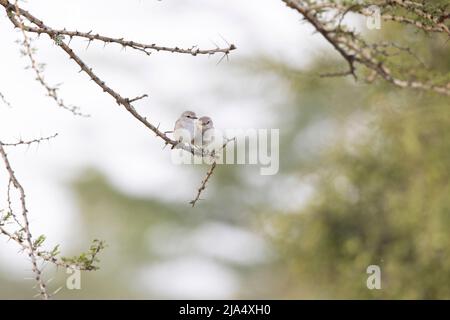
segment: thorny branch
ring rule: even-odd
[[[200,186],[197,191],[196,197],[191,201],[190,200],[190,204],[194,207],[198,200],[199,202],[201,194],[206,188],[206,185],[208,181],[213,173],[217,165],[215,161],[214,161],[211,166],[207,173],[205,178],[202,181]]]
[[[237,48],[234,44],[230,44],[226,47],[222,48],[218,47],[210,49],[201,49],[196,46],[187,48],[160,46],[155,44],[147,44],[129,40],[125,40],[124,38],[114,38],[98,34],[99,33],[93,34],[92,30],[88,32],[72,31],[64,29],[60,30],[51,28],[44,25],[42,21],[36,18],[27,11],[21,8],[18,8],[17,16],[22,16],[26,18],[38,27],[33,27],[25,26],[24,31],[35,33],[39,35],[43,33],[49,35],[52,39],[57,40],[58,36],[63,36],[67,36],[71,39],[74,38],[82,38],[86,39],[90,42],[95,41],[103,42],[104,44],[115,43],[124,47],[128,47],[143,52],[148,55],[150,55],[151,51],[164,51],[172,53],[188,54],[193,56],[200,55],[212,55],[220,53],[227,55]],[[11,10],[11,4],[6,0],[0,0],[0,4],[4,6],[7,10]],[[61,37],[58,39],[62,41]]]
[[[75,269],[85,271],[97,270],[99,268],[94,265],[96,257],[103,247],[96,247],[95,251],[95,255],[90,259],[92,263],[86,264],[82,264],[73,261],[73,258],[69,259],[64,257],[62,258],[57,257],[56,254],[60,254],[58,250],[53,251],[37,250],[33,248],[36,256],[40,258],[44,261],[66,269]],[[30,247],[20,234],[21,233],[15,232],[11,232],[6,229],[1,223],[0,226],[0,233],[4,234],[8,239],[12,240],[18,244],[24,251],[29,251]]]
[[[295,10],[324,37],[343,58],[347,63],[348,71],[330,73],[323,76],[342,76],[351,75],[357,80],[357,65],[360,65],[371,71],[371,75],[367,77],[367,81],[373,81],[373,76],[377,76],[394,85],[401,88],[409,88],[433,92],[444,95],[450,96],[450,82],[444,83],[439,83],[428,78],[420,79],[414,74],[405,73],[401,67],[393,64],[385,50],[380,50],[380,47],[387,47],[375,44],[371,45],[364,40],[361,35],[342,24],[343,17],[350,11],[367,17],[373,15],[370,7],[375,4],[382,10],[380,14],[381,19],[410,25],[425,32],[433,32],[443,34],[449,41],[450,35],[449,27],[446,23],[450,20],[450,14],[444,6],[437,6],[432,8],[424,1],[391,0],[357,1],[346,1],[282,0],[287,6]],[[393,49],[398,49],[399,45],[391,45]],[[411,49],[404,49],[404,51],[411,54]],[[329,19],[331,14],[333,18]]]
[[[53,99],[57,104],[58,106],[71,112],[75,115],[82,116],[86,116],[80,112],[78,107],[74,106],[70,106],[66,105],[62,99],[58,96],[57,92],[58,88],[48,85],[44,78],[41,68],[34,57],[33,49],[31,46],[31,42],[26,31],[21,15],[17,13],[20,13],[20,9],[16,0],[14,7],[17,19],[16,24],[21,31],[23,36],[23,40],[22,44],[24,48],[22,53],[28,57],[31,63],[31,67],[34,71],[36,75],[36,80],[47,90],[47,95]]]
[[[404,48],[395,44],[369,44],[357,32],[349,30],[342,22],[347,13],[351,12],[370,17],[369,6],[373,4],[380,6],[383,10],[381,14],[381,19],[411,26],[421,31],[437,33],[449,37],[450,33],[448,24],[450,14],[445,7],[430,8],[425,1],[393,0],[355,1],[282,0],[286,5],[295,10],[332,46],[347,63],[348,71],[330,73],[324,76],[345,76],[350,75],[357,81],[359,65],[371,71],[366,80],[373,80],[374,76],[400,87],[432,91],[441,94],[450,95],[450,83],[435,83],[429,79],[419,80],[415,77],[400,73],[388,63],[392,54],[387,52],[390,47],[414,56],[420,61],[409,48]],[[187,145],[181,145],[161,131],[145,117],[139,114],[134,107],[133,103],[146,97],[146,94],[133,98],[127,98],[105,83],[69,46],[73,37],[88,40],[88,47],[93,40],[105,44],[115,44],[149,55],[153,52],[163,51],[173,53],[187,54],[192,56],[222,54],[221,61],[237,48],[232,43],[223,48],[201,49],[196,46],[189,48],[170,47],[138,42],[121,38],[114,38],[94,33],[52,28],[18,5],[17,1],[13,4],[7,0],[0,0],[0,5],[4,7],[11,23],[22,31],[24,52],[29,59],[38,81],[46,90],[48,95],[61,107],[67,109],[77,115],[81,114],[77,107],[66,106],[57,93],[57,87],[49,86],[44,79],[40,64],[35,60],[29,32],[37,35],[46,34],[59,46],[98,87],[165,143],[203,157],[212,157],[214,161],[197,191],[196,198],[189,203],[195,206],[217,166],[214,151],[210,152]],[[72,258],[58,258],[58,246],[51,251],[41,251],[40,247],[45,238],[39,237],[33,240],[28,219],[28,211],[25,200],[25,192],[11,167],[5,148],[38,143],[51,139],[55,136],[25,141],[21,139],[15,143],[0,143],[0,154],[9,175],[7,194],[8,209],[3,217],[4,210],[0,210],[0,232],[18,244],[28,253],[39,289],[39,294],[45,299],[49,298],[45,282],[42,277],[42,272],[37,263],[38,258],[62,267],[94,270],[97,254],[105,246],[101,241],[95,240],[88,254]],[[11,201],[12,187],[20,194],[21,218],[13,212]],[[5,227],[9,223],[14,223],[19,229],[12,232]],[[1,93],[0,100],[9,105]],[[65,36],[70,39],[65,43]]]
[[[206,188],[206,185],[213,173],[216,168],[217,164],[217,160],[213,160],[213,161],[210,168],[206,174],[205,178],[202,181],[199,188],[198,187],[197,192],[195,198],[188,203],[192,205],[192,207],[194,207],[196,203],[200,200],[201,200],[200,197],[202,193]],[[232,141],[236,141],[236,139],[234,138],[226,138],[225,141],[221,147],[221,148],[212,152],[212,156],[216,156],[218,152],[220,152],[226,148],[228,144]]]
[[[13,170],[11,167],[9,160],[1,142],[0,143],[0,153],[9,176],[10,181],[12,184],[18,191],[20,195],[20,199],[22,215],[23,225],[23,230],[25,234],[25,240],[29,257],[31,261],[32,266],[32,270],[35,275],[35,279],[38,285],[39,289],[39,293],[43,299],[48,299],[49,297],[44,279],[42,277],[42,272],[37,263],[37,256],[33,242],[28,217],[28,211],[25,200],[25,192],[21,184],[17,179]],[[0,228],[1,232],[4,233],[3,227]]]
[[[38,34],[47,34],[52,38],[67,36],[71,39],[74,38],[83,38],[88,40],[88,46],[90,42],[95,41],[103,42],[105,45],[113,43],[117,44],[125,48],[127,47],[144,53],[149,56],[152,51],[164,51],[172,53],[188,54],[193,56],[202,55],[211,55],[221,53],[226,55],[232,52],[231,51],[236,49],[235,45],[231,44],[227,47],[221,48],[218,47],[210,49],[201,49],[196,46],[192,46],[191,48],[185,48],[161,46],[154,44],[146,44],[120,38],[114,38],[105,36],[98,34],[92,34],[92,31],[86,32],[62,30],[26,27],[26,31]],[[28,13],[26,11],[22,11],[25,17]]]
[[[80,255],[80,257],[69,258],[59,257],[59,245],[50,251],[41,249],[42,245],[45,240],[45,236],[41,235],[35,239],[32,235],[28,215],[29,211],[26,202],[25,190],[19,181],[11,165],[5,148],[25,145],[38,144],[44,141],[48,141],[58,135],[54,135],[30,140],[21,140],[15,143],[4,143],[0,140],[0,154],[9,177],[7,189],[7,210],[0,210],[0,234],[2,234],[19,245],[23,251],[27,253],[32,265],[32,271],[39,290],[39,294],[43,299],[47,299],[51,297],[48,291],[42,272],[43,268],[38,266],[39,260],[61,267],[73,269],[89,271],[99,269],[95,265],[99,251],[105,247],[104,243],[97,240],[95,240],[88,253]],[[14,189],[18,192],[21,211],[20,217],[14,210],[12,204],[12,193]]]
[[[230,44],[223,48],[201,49],[196,46],[189,48],[169,47],[142,43],[121,38],[114,38],[92,33],[92,31],[86,32],[53,29],[27,11],[20,7],[17,0],[13,4],[7,0],[0,0],[0,5],[5,8],[7,16],[14,26],[22,31],[23,39],[24,55],[28,56],[31,63],[31,68],[35,71],[36,79],[46,90],[48,95],[61,107],[67,109],[77,115],[82,115],[76,107],[66,106],[57,93],[57,87],[52,87],[45,82],[41,66],[34,57],[34,50],[31,45],[31,40],[28,34],[33,33],[39,35],[46,34],[68,55],[69,59],[74,61],[83,72],[104,92],[111,96],[117,104],[123,107],[137,120],[168,144],[175,148],[180,148],[198,156],[215,158],[215,152],[206,150],[189,145],[181,144],[169,137],[155,125],[137,112],[132,103],[148,96],[145,94],[132,98],[125,97],[105,83],[70,47],[70,41],[74,38],[87,39],[88,45],[93,41],[100,41],[105,45],[113,43],[150,55],[151,51],[164,51],[173,53],[188,54],[193,56],[204,55],[223,54],[222,59],[228,56],[237,46]],[[0,152],[10,177],[7,193],[8,210],[0,210],[0,233],[18,244],[22,250],[28,252],[41,297],[47,299],[51,296],[47,291],[46,284],[42,277],[42,270],[37,266],[38,259],[62,267],[83,270],[94,270],[98,268],[94,265],[98,260],[97,255],[106,245],[101,241],[95,240],[87,253],[70,258],[59,257],[59,245],[50,251],[40,249],[45,239],[43,235],[33,240],[28,219],[28,211],[25,201],[25,192],[12,170],[5,148],[26,145],[37,144],[55,137],[57,135],[36,139],[7,143],[0,142]],[[22,208],[22,222],[13,210],[11,202],[12,187],[19,191]],[[8,226],[14,224],[17,230],[10,231]],[[5,104],[9,104],[0,92],[0,98]],[[213,169],[209,173],[204,185],[212,173]],[[69,37],[68,44],[64,41],[65,37]],[[205,185],[199,192],[197,199],[205,187]]]
[[[159,125],[156,126],[147,120],[148,119],[138,113],[132,104],[133,102],[147,96],[145,95],[132,99],[124,97],[105,83],[75,52],[71,49],[69,45],[62,41],[60,41],[59,46],[69,57],[72,60],[79,66],[81,71],[87,74],[94,83],[102,89],[102,91],[108,94],[115,100],[118,105],[122,105],[130,114],[164,141],[174,147],[181,148],[195,155],[205,156],[203,152],[198,150],[192,146],[186,145],[181,145],[176,141],[167,136],[165,133],[159,130]],[[30,22],[37,26],[41,30],[45,30],[48,35],[54,40],[57,41],[58,32],[48,26],[41,20],[35,17],[30,13],[20,8],[16,8],[6,0],[0,0],[0,4],[6,8],[9,18],[16,28],[20,28],[24,24],[20,24],[15,17],[18,15],[25,17]],[[227,54],[236,48],[233,44],[227,49],[200,50],[198,53],[208,54],[221,53]],[[24,30],[33,32],[33,29],[29,29],[29,27],[23,26]],[[173,52],[188,53],[184,50],[178,49]]]
[[[0,91],[0,99],[6,106],[11,107],[11,105],[8,100],[7,101],[5,97]]]
[[[45,141],[48,141],[58,136],[58,134],[56,133],[50,136],[44,137],[28,140],[19,139],[19,141],[12,143],[2,143],[3,146],[16,146],[25,145],[29,146],[33,144],[38,144]]]

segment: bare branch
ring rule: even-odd
[[[86,266],[82,264],[70,262],[65,262],[60,258],[57,257],[50,252],[46,251],[39,250],[35,250],[35,255],[45,261],[53,264],[59,267],[62,267],[68,269],[75,269],[85,271],[90,271],[98,269],[94,265],[90,264]],[[5,227],[0,224],[0,233],[4,234],[6,237],[15,242],[25,251],[30,251],[30,248],[25,239],[21,238],[20,236],[15,233],[9,232]],[[96,251],[96,256],[100,251],[98,248]]]
[[[107,93],[115,100],[118,105],[122,105],[129,113],[146,127],[156,134],[156,136],[164,140],[166,144],[170,144],[175,148],[180,148],[191,153],[191,154],[196,155],[204,156],[206,155],[192,146],[181,144],[170,138],[156,126],[149,122],[146,117],[139,114],[130,102],[138,100],[136,98],[132,99],[126,98],[110,87],[94,73],[93,69],[86,64],[69,46],[68,44],[61,42],[59,46],[63,50],[64,50],[71,60],[72,60],[80,67],[80,71],[85,72],[93,82],[101,88],[103,92]],[[20,8],[16,9],[6,0],[0,0],[0,4],[6,3],[8,4],[4,5],[8,12],[11,12],[13,7],[15,15],[18,12],[41,29],[52,30],[51,28],[46,25],[43,21],[38,19],[28,12]],[[20,24],[10,15],[10,19],[16,28],[20,28]]]
[[[40,269],[37,264],[36,254],[31,233],[30,228],[28,217],[28,210],[26,205],[25,196],[25,192],[22,186],[16,177],[14,172],[11,166],[7,155],[3,147],[3,145],[0,141],[0,154],[3,160],[5,166],[8,173],[13,186],[19,191],[20,197],[20,201],[22,210],[23,230],[25,233],[25,238],[28,248],[27,247],[28,254],[32,264],[32,270],[39,288],[39,293],[43,299],[48,299],[49,297],[44,279],[42,277],[42,273]]]
[[[197,190],[197,193],[195,198],[188,203],[192,205],[192,207],[194,207],[196,203],[200,200],[201,200],[200,197],[202,193],[206,188],[206,185],[213,173],[217,165],[217,161],[213,161],[210,168],[207,173],[205,178],[202,181],[200,186]],[[218,152],[220,152],[225,149],[229,142],[234,141],[236,141],[236,138],[227,139],[229,138],[227,138],[219,150],[213,150],[211,153],[214,158]]]
[[[321,34],[345,60],[349,67],[348,71],[329,73],[321,76],[343,76],[352,75],[356,81],[356,64],[360,65],[374,72],[377,76],[398,87],[431,91],[444,95],[450,96],[450,83],[438,84],[429,79],[419,80],[413,75],[406,74],[399,68],[392,69],[387,66],[387,54],[378,50],[377,45],[368,45],[356,31],[348,31],[341,25],[342,17],[349,11],[368,16],[372,13],[362,5],[342,4],[345,2],[322,2],[317,4],[316,1],[282,0],[287,6],[295,10]],[[399,19],[399,12],[395,17],[385,12],[380,16],[385,19],[409,23],[424,31],[438,32],[450,35],[448,27],[442,22],[448,19],[446,13],[436,16],[430,13],[419,3],[411,1],[395,0],[391,1],[376,1],[372,3],[385,7],[396,6],[413,13],[421,19],[427,19],[428,25],[405,16]],[[339,12],[333,16],[341,16],[340,20],[330,19],[325,14],[336,10]],[[411,53],[409,49],[402,48],[404,52]],[[393,45],[398,50],[401,46]]]
[[[38,144],[45,141],[48,141],[58,136],[58,133],[56,133],[50,136],[44,137],[28,140],[24,140],[20,139],[19,141],[12,143],[2,143],[3,146],[16,146],[25,145],[29,146],[33,144]]]
[[[228,54],[237,48],[234,44],[228,44],[228,46],[223,48],[199,49],[196,45],[189,48],[186,48],[161,46],[154,44],[147,44],[129,40],[125,40],[122,38],[114,38],[98,34],[93,34],[92,31],[87,32],[71,31],[64,29],[60,30],[51,28],[47,26],[43,27],[43,22],[33,16],[25,10],[20,8],[18,14],[23,16],[33,23],[38,26],[37,28],[33,27],[25,26],[24,31],[40,34],[47,34],[54,40],[61,35],[70,37],[71,39],[75,37],[87,39],[88,41],[88,45],[93,41],[99,41],[105,44],[114,43],[118,44],[125,48],[128,47],[143,52],[148,55],[150,55],[150,51],[164,51],[172,53],[188,54],[193,56],[202,55],[211,55],[219,53]],[[0,2],[6,9],[10,9],[10,5],[7,5],[8,1],[0,1]]]
[[[6,99],[4,95],[0,92],[0,99],[6,106],[11,107],[11,105]]]
[[[127,98],[108,85],[94,72],[92,68],[75,53],[70,46],[71,40],[75,38],[86,39],[88,48],[92,41],[99,41],[105,44],[113,43],[142,52],[148,55],[153,51],[163,51],[190,55],[194,56],[220,54],[227,58],[231,51],[235,50],[236,46],[227,42],[228,47],[208,49],[200,49],[196,46],[186,49],[174,47],[159,46],[155,44],[147,44],[95,34],[91,32],[83,32],[52,29],[41,20],[19,7],[17,0],[13,4],[7,0],[0,0],[0,5],[6,9],[7,16],[15,28],[19,28],[23,36],[23,53],[27,56],[36,75],[36,79],[46,90],[48,95],[61,107],[68,110],[77,115],[84,115],[79,112],[77,107],[66,106],[57,93],[57,87],[49,86],[44,78],[41,65],[36,61],[30,37],[31,32],[38,35],[46,34],[66,53],[70,60],[74,61],[80,69],[80,73],[85,73],[101,90],[111,96],[117,104],[121,106],[159,138],[174,148],[182,149],[197,156],[215,158],[215,152],[201,149],[192,145],[182,144],[172,139],[159,129],[159,124],[155,126],[143,116],[138,113],[132,103],[147,97],[146,93],[133,98]],[[47,262],[58,266],[83,270],[94,270],[98,268],[93,264],[98,261],[97,255],[105,246],[104,241],[95,240],[88,253],[70,258],[59,257],[58,245],[51,251],[40,250],[41,246],[45,239],[44,234],[34,239],[31,234],[24,189],[17,179],[12,169],[5,149],[8,147],[27,146],[47,141],[57,136],[57,134],[51,136],[29,140],[20,139],[16,142],[4,143],[0,141],[0,152],[9,176],[7,195],[8,210],[0,210],[0,233],[17,243],[23,251],[28,253],[31,260],[34,277],[38,285],[40,296],[46,300],[51,296],[47,293],[46,284],[42,276],[42,268],[38,267],[38,262]],[[21,212],[21,219],[13,210],[11,195],[15,189],[20,196]],[[0,94],[2,101],[7,104],[4,96]],[[65,42],[66,37],[69,37],[69,42]],[[212,169],[207,179],[212,175]]]
[[[31,64],[31,68],[35,71],[36,76],[36,80],[46,89],[48,96],[52,98],[56,102],[58,106],[71,112],[75,115],[82,116],[87,116],[80,112],[78,107],[74,106],[67,106],[62,99],[58,96],[57,92],[58,88],[48,85],[44,78],[43,74],[34,56],[29,37],[28,37],[21,15],[19,14],[20,10],[16,1],[14,7],[17,19],[16,21],[11,14],[8,15],[11,21],[15,21],[15,25],[21,30],[23,36],[23,40],[22,44],[24,48],[23,52],[29,59]]]
[[[214,161],[207,173],[205,178],[202,181],[200,186],[197,191],[196,197],[191,201],[189,203],[194,207],[198,200],[199,202],[200,198],[200,197],[202,193],[206,188],[206,185],[208,181],[212,175],[217,165],[216,161],[215,163]]]
[[[148,95],[147,94],[143,94],[143,95],[136,97],[132,99],[127,100],[131,103],[148,97]]]

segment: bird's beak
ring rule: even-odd
[[[192,119],[198,119],[198,117],[194,117],[196,116],[192,117]]]

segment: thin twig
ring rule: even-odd
[[[17,146],[24,145],[29,146],[33,144],[38,144],[45,141],[48,141],[58,136],[58,133],[56,133],[50,136],[32,139],[30,140],[26,140],[20,139],[19,141],[12,143],[5,143],[7,142],[2,143],[4,147],[5,146]]]
[[[70,269],[74,269],[84,271],[88,271],[95,270],[95,267],[90,264],[89,263],[87,267],[81,264],[67,263],[56,257],[50,254],[49,252],[40,250],[35,250],[36,256],[47,262],[51,263],[59,267]],[[25,239],[22,238],[15,233],[10,232],[4,227],[0,224],[0,233],[4,234],[7,238],[15,242],[20,246],[23,251],[29,251],[30,249]],[[99,253],[97,249],[96,254]]]
[[[19,191],[21,207],[22,211],[23,229],[25,233],[25,239],[27,243],[27,249],[29,257],[31,261],[32,266],[32,270],[35,276],[34,278],[38,285],[39,289],[39,293],[43,299],[47,300],[49,297],[44,279],[43,279],[41,270],[37,264],[37,255],[33,244],[32,235],[30,230],[30,226],[28,218],[28,210],[26,205],[25,196],[25,192],[22,186],[16,177],[14,172],[10,164],[7,154],[4,149],[2,144],[0,141],[0,152],[5,166],[8,173],[13,186]]]
[[[202,181],[200,186],[197,191],[196,197],[192,200],[189,203],[194,207],[198,200],[199,202],[200,198],[200,197],[202,193],[206,188],[206,185],[208,181],[212,175],[217,165],[218,164],[214,161],[211,166],[207,173],[205,178]]]
[[[79,111],[79,107],[73,106],[67,106],[62,99],[58,96],[57,92],[58,88],[49,86],[44,78],[43,74],[34,56],[30,40],[27,34],[22,18],[20,14],[20,9],[18,5],[16,0],[14,7],[16,16],[17,18],[16,22],[17,26],[21,31],[23,36],[23,40],[24,54],[30,59],[31,67],[34,71],[36,75],[36,80],[46,89],[48,96],[52,98],[56,103],[60,107],[69,111],[75,115],[80,116],[87,116]],[[13,19],[11,15],[9,15],[10,19]]]
[[[6,106],[11,107],[11,105],[8,100],[7,101],[5,97],[0,91],[0,99]]]
[[[114,38],[98,34],[99,33],[93,34],[92,30],[88,32],[72,31],[64,29],[55,29],[41,26],[42,21],[34,17],[27,11],[20,8],[19,15],[23,16],[38,26],[37,28],[25,26],[24,29],[29,32],[40,34],[48,34],[53,39],[61,35],[70,37],[71,39],[75,37],[83,38],[88,40],[88,45],[93,41],[100,41],[105,44],[114,43],[118,44],[125,48],[128,47],[143,52],[148,55],[150,55],[150,50],[155,51],[164,51],[172,53],[188,54],[193,56],[202,55],[211,55],[219,53],[228,54],[237,48],[234,44],[228,44],[228,46],[223,48],[201,49],[195,46],[188,48],[162,46],[155,44],[147,44],[134,41],[126,40],[123,38]],[[6,0],[1,0],[0,4],[4,6],[8,9],[10,6]]]
[[[215,159],[211,165],[211,166],[207,173],[205,178],[202,181],[200,186],[197,190],[197,193],[195,198],[188,203],[192,205],[192,207],[194,207],[196,203],[200,200],[201,200],[200,197],[202,193],[206,188],[206,185],[213,173],[217,165],[217,161]],[[214,150],[211,152],[212,156],[216,156],[217,152],[219,152],[223,150],[227,147],[228,143],[232,141],[236,141],[236,138],[233,138],[229,139],[225,139],[225,141],[221,147],[221,148],[215,151]]]

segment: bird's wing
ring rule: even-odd
[[[175,130],[179,129],[183,127],[181,119],[178,119],[175,123],[175,125],[174,130]]]

